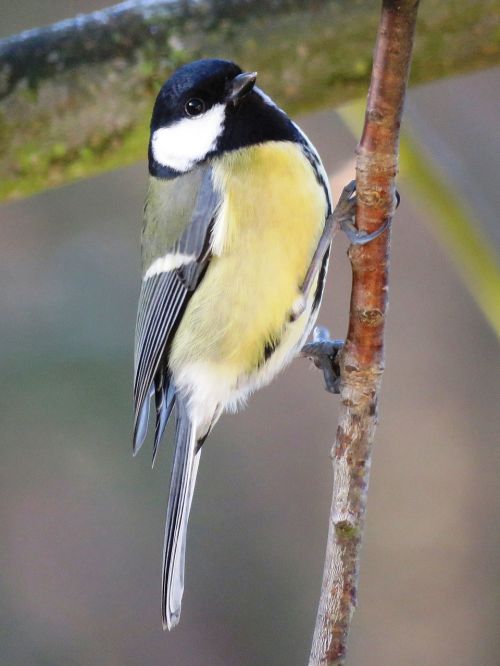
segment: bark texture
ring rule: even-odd
[[[388,302],[390,227],[380,237],[364,246],[351,246],[349,252],[353,273],[348,335],[340,358],[341,380],[341,402],[338,428],[332,453],[334,478],[333,495],[322,589],[309,666],[338,666],[345,663],[347,638],[356,603],[361,540],[365,517],[372,447],[378,415],[378,401],[384,364],[384,328]],[[418,0],[383,0],[363,132],[357,151],[357,202],[356,224],[359,229],[371,233],[393,216],[395,202],[395,178],[397,171],[399,132],[411,58],[418,4]]]
[[[364,94],[370,72],[372,40],[377,21],[377,4],[361,0],[153,0],[135,0],[0,41],[0,200],[15,198],[145,158],[150,110],[159,86],[177,66],[198,57],[222,57],[234,60],[245,68],[259,71],[259,84],[290,113],[331,106]],[[500,43],[498,39],[500,0],[428,0],[424,3],[412,79],[419,82],[500,63]]]

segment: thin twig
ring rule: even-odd
[[[377,408],[384,362],[384,328],[387,306],[390,229],[366,246],[351,246],[349,252],[353,275],[348,336],[340,358],[341,380],[341,405],[335,443],[332,451],[334,480],[329,530],[322,589],[310,658],[309,666],[339,666],[345,663],[347,637],[356,603],[361,539],[365,517],[372,446],[377,419]],[[371,233],[392,217],[394,211],[399,132],[411,58],[418,5],[418,0],[383,0],[363,133],[357,152],[356,178],[358,199],[356,221],[358,229]]]

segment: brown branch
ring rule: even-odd
[[[341,401],[339,421],[333,452],[334,487],[322,589],[310,658],[309,666],[337,666],[345,663],[347,637],[356,603],[361,539],[365,517],[372,446],[377,419],[377,408],[384,362],[384,328],[387,306],[390,230],[365,246],[351,246],[349,252],[353,275],[348,336],[340,358],[341,380]],[[357,151],[356,179],[357,183],[357,208],[356,221],[358,229],[372,232],[393,216],[400,126],[412,51],[418,5],[418,0],[383,0],[363,132]]]

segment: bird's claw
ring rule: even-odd
[[[360,245],[365,245],[378,237],[385,232],[391,222],[388,218],[380,228],[370,233],[357,229],[354,223],[357,199],[356,198],[356,183],[354,180],[344,187],[336,207],[333,214],[335,221],[348,238],[351,244]],[[399,205],[400,201],[400,196],[397,190],[395,194],[396,202],[396,209]]]
[[[340,393],[340,377],[339,354],[344,345],[344,340],[330,340],[328,329],[321,327],[316,327],[313,332],[313,341],[305,345],[302,349],[300,355],[311,359],[317,367],[323,371],[326,391],[336,394]]]
[[[378,237],[386,230],[389,225],[389,219],[387,219],[381,227],[373,232],[369,233],[358,229],[351,220],[342,220],[339,224],[340,228],[347,236],[351,244],[358,245],[365,245]]]

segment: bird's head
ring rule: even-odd
[[[149,149],[149,170],[152,175],[168,178],[187,172],[210,157],[222,152],[265,140],[290,138],[291,124],[287,117],[262,92],[255,88],[257,74],[253,72],[242,72],[241,68],[232,62],[214,59],[194,61],[178,69],[162,87],[155,102],[152,116]]]

